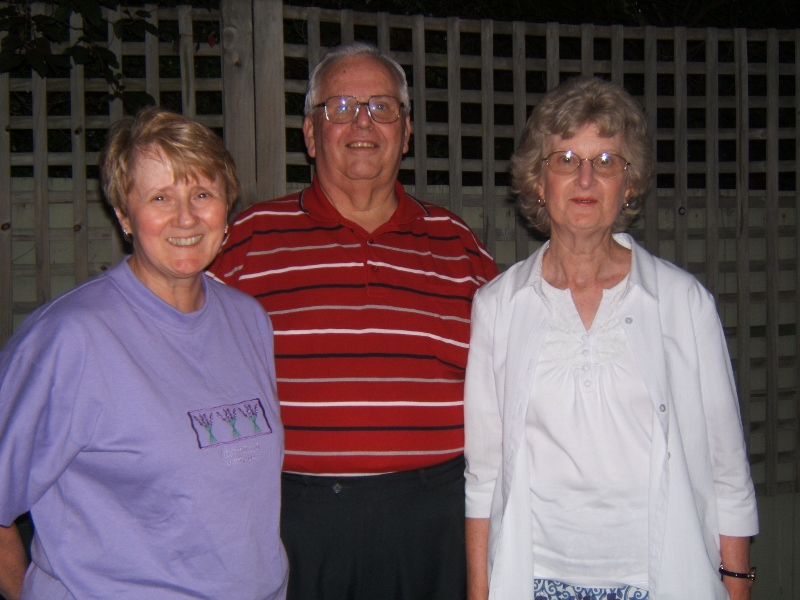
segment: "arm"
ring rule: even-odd
[[[483,305],[480,291],[473,305],[471,325],[471,335],[465,387],[465,456],[467,463],[466,476],[466,535],[468,600],[487,600],[489,592],[488,569],[488,549],[491,505],[502,456],[501,448],[502,432],[492,360],[493,348],[492,323]]]
[[[12,524],[9,528],[0,526],[0,594],[8,600],[19,600],[22,588],[23,579],[27,568],[27,556],[16,525]]]
[[[736,537],[720,535],[720,552],[723,566],[726,570],[741,573],[748,573],[750,569],[749,552],[750,539],[746,537]],[[750,600],[753,582],[749,580],[724,576],[723,581],[731,600]]]
[[[466,518],[466,525],[467,582],[467,600],[487,600],[489,591],[487,565],[488,551],[489,519]]]

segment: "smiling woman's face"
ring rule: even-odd
[[[612,227],[629,193],[626,171],[615,177],[600,177],[594,171],[589,160],[582,162],[578,170],[568,176],[554,173],[545,164],[537,191],[545,202],[551,221],[551,232],[557,236],[560,227],[572,234],[606,232],[611,232]],[[597,125],[590,123],[578,131],[573,137],[566,139],[556,135],[549,140],[547,153],[570,150],[583,159],[592,159],[603,153],[622,155],[620,136],[601,137]]]
[[[123,228],[132,234],[134,251],[129,263],[130,267],[147,287],[156,293],[164,286],[172,287],[196,281],[218,253],[223,240],[228,208],[225,189],[219,178],[212,181],[201,175],[192,179],[176,181],[168,164],[156,150],[141,153],[135,160],[132,176],[133,183],[127,195],[126,215],[117,210],[117,215]]]

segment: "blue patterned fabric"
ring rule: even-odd
[[[631,586],[626,586],[615,588],[587,588],[574,586],[551,580],[534,579],[534,600],[649,600],[649,591]]]

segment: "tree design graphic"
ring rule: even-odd
[[[196,423],[202,427],[206,430],[209,436],[209,444],[216,444],[217,440],[213,434],[212,431],[214,417],[213,413],[199,413],[192,416]]]
[[[257,421],[259,415],[258,404],[245,404],[244,407],[240,407],[240,411],[246,418],[250,420],[252,424],[254,429],[254,433],[260,433],[262,429],[258,426]]]
[[[232,430],[232,434],[233,438],[238,438],[241,434],[237,431],[236,426],[236,422],[237,418],[236,413],[236,409],[227,408],[223,408],[221,412],[217,411],[217,415],[230,426]]]

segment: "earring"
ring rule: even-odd
[[[224,235],[227,235],[228,233],[229,228],[227,224],[226,225],[224,228]]]
[[[537,203],[539,207],[544,207],[546,203],[544,199],[541,197],[540,196],[537,200]]]
[[[122,230],[123,234],[123,238],[126,242],[131,243],[133,238],[133,235],[124,228]]]
[[[626,201],[626,202],[623,203],[622,207],[622,211],[628,210],[630,207],[630,203]]]

